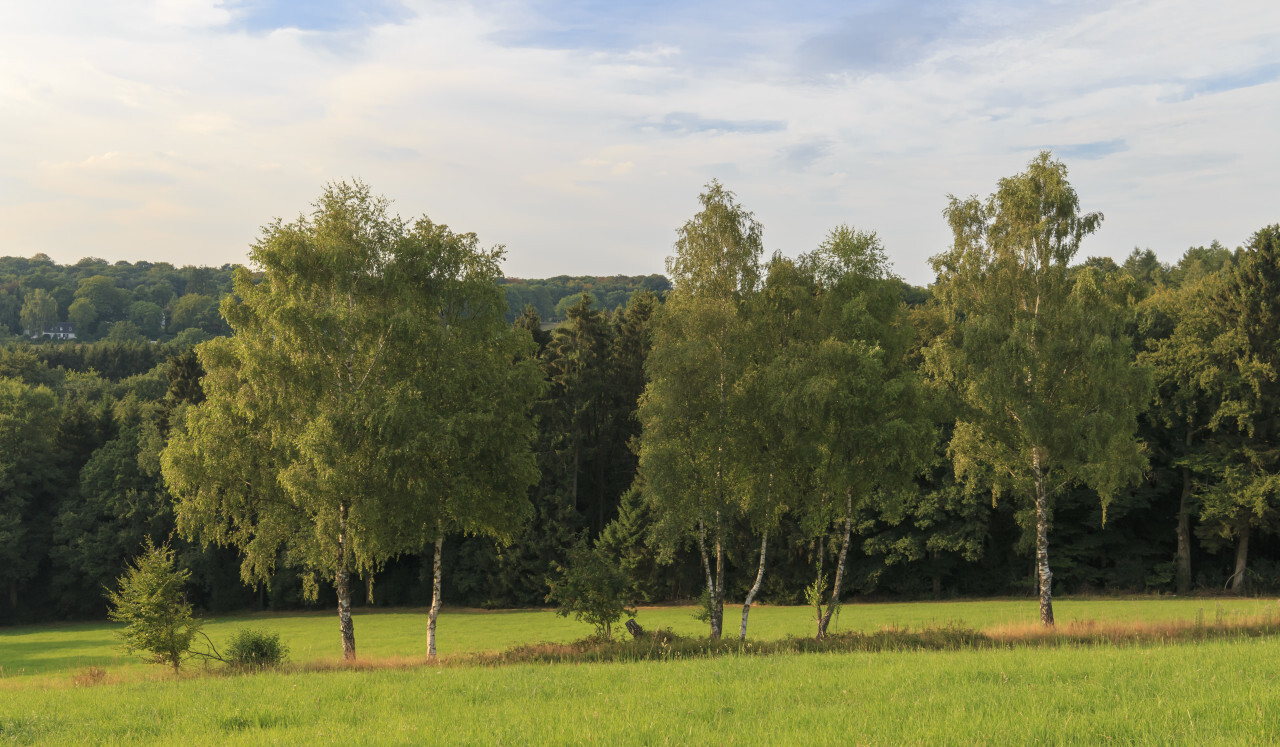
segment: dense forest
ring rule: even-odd
[[[59,322],[73,323],[76,339],[90,342],[105,338],[118,342],[178,340],[180,344],[189,345],[229,331],[218,312],[219,299],[231,290],[231,266],[216,268],[187,266],[179,269],[168,263],[124,262],[111,263],[90,257],[69,266],[60,266],[42,253],[31,258],[0,257],[0,336],[29,337],[51,329]]]
[[[151,340],[165,342],[182,335],[181,342],[193,344],[208,337],[230,332],[217,311],[220,299],[231,291],[233,265],[218,268],[187,266],[179,268],[165,262],[109,262],[89,257],[69,266],[58,265],[42,253],[32,258],[0,257],[0,336],[31,336],[64,321],[74,324],[76,338],[87,342],[107,338],[118,341]],[[595,277],[563,275],[545,279],[501,278],[508,306],[507,320],[512,323],[526,306],[531,306],[549,327],[566,319],[566,311],[586,292],[596,307],[610,313],[626,305],[635,290],[646,290],[660,297],[671,287],[664,275]]]
[[[438,225],[416,226],[362,286],[377,303],[334,312],[306,280],[283,233],[255,246],[254,271],[86,260],[64,267],[43,258],[0,258],[0,322],[14,335],[0,353],[0,618],[8,622],[103,616],[104,592],[149,537],[170,541],[191,575],[191,600],[206,611],[352,604],[412,606],[437,602],[490,608],[546,604],[549,579],[584,545],[621,569],[634,603],[702,598],[715,627],[726,599],[816,604],[821,615],[848,598],[910,598],[1067,593],[1242,593],[1280,590],[1279,436],[1280,226],[1263,227],[1242,248],[1192,247],[1173,265],[1137,249],[1124,262],[1076,256],[1103,216],[1081,212],[1061,165],[1042,156],[987,199],[952,199],[946,213],[956,241],[934,260],[936,283],[912,288],[890,273],[886,252],[873,233],[838,226],[820,247],[799,257],[764,256],[762,227],[719,184],[708,185],[699,212],[682,228],[665,277],[502,279],[497,260]],[[328,379],[316,372],[326,357],[349,355],[345,370],[375,370],[401,406],[359,415],[380,433],[406,433],[388,449],[372,452],[314,402],[351,383],[354,402],[371,376]],[[358,504],[337,492],[337,551],[294,512],[272,515],[267,504],[316,495],[305,516],[324,516],[323,486],[299,466],[389,496],[356,530]],[[329,190],[311,222],[278,230],[306,236],[337,216],[379,216],[366,191]],[[254,385],[262,411],[218,410],[271,365],[294,367],[278,382]],[[308,408],[329,431],[298,432],[285,448],[255,434],[287,430],[289,408]],[[214,463],[219,440],[244,446],[243,486],[224,481]],[[23,332],[74,322],[77,342],[31,341]],[[291,336],[301,338],[310,364],[262,352]],[[350,341],[384,317],[400,331],[365,344]],[[429,323],[408,322],[396,308],[412,292]],[[320,328],[351,331],[340,348],[311,337]],[[324,275],[331,301],[351,267]],[[252,506],[251,537],[235,506]]]
[[[581,276],[558,276],[546,279],[527,279],[507,277],[502,280],[508,308],[507,320],[512,323],[524,308],[531,307],[545,323],[557,323],[566,320],[568,309],[579,302],[582,294],[586,293],[595,307],[610,314],[624,307],[637,290],[643,290],[661,296],[671,288],[666,276],[656,274],[645,276],[613,276],[603,277]]]

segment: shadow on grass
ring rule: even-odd
[[[0,675],[9,676],[24,673],[28,674],[49,672],[73,667],[79,665],[105,665],[117,662],[122,654],[114,649],[103,651],[86,650],[86,646],[98,643],[81,640],[62,641],[34,640],[30,641],[0,641]]]

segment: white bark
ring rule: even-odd
[[[346,523],[347,511],[346,505],[339,505],[338,561],[335,576],[335,588],[338,599],[338,612],[344,660],[350,661],[356,658],[354,631],[351,608],[349,557],[346,547],[347,541]]]
[[[437,536],[434,546],[433,575],[433,593],[432,602],[429,613],[428,630],[428,657],[433,659],[437,657],[436,638],[436,632],[437,618],[441,607],[442,557],[443,533]]]
[[[839,555],[832,591],[827,610],[820,620],[817,638],[820,640],[824,638],[835,610],[839,604],[844,570],[852,534],[852,494],[851,489],[846,489],[846,501],[845,524],[841,548]]]
[[[762,536],[759,565],[756,578],[746,598],[743,609],[740,628],[740,640],[745,640],[750,609],[759,590],[765,570],[766,564],[767,542],[767,531]]]
[[[1052,573],[1049,566],[1048,553],[1047,524],[1048,524],[1047,495],[1041,460],[1041,451],[1038,446],[1032,449],[1036,515],[1036,562],[1039,585],[1041,623],[1045,626],[1055,625],[1052,604]]]

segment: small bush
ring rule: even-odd
[[[554,575],[547,579],[550,591],[545,600],[558,605],[557,614],[567,617],[571,615],[581,621],[594,625],[597,638],[608,641],[612,639],[612,625],[624,616],[635,617],[635,611],[627,606],[625,597],[628,586],[627,578],[616,562],[601,548],[592,548],[585,535],[569,553],[568,565],[553,564]]]
[[[288,647],[280,641],[279,634],[251,628],[240,628],[233,634],[227,646],[225,658],[228,664],[235,668],[248,671],[258,671],[279,666],[285,662],[288,656]]]

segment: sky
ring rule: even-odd
[[[1269,0],[1093,2],[967,1],[736,2],[479,0],[468,2],[369,0],[0,1],[0,255],[210,264],[242,263],[264,224],[305,213],[328,181],[361,178],[407,218],[423,215],[507,249],[505,273],[514,277],[662,273],[678,227],[695,214],[703,184],[718,178],[763,225],[767,253],[812,251],[838,223],[878,232],[897,273],[917,285],[933,280],[928,258],[948,247],[947,196],[986,195],[1045,148],[1065,162],[1083,209],[1102,211],[1106,221],[1080,252],[1122,259],[1138,246],[1168,261],[1216,239],[1233,248],[1280,216],[1280,2]]]

